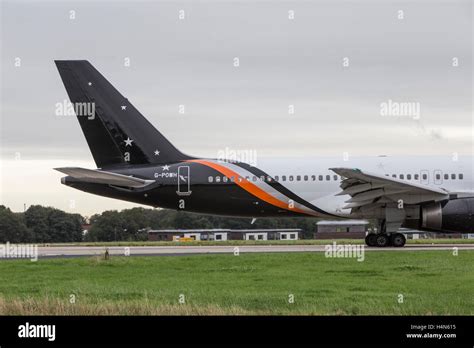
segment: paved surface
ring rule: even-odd
[[[244,246],[155,246],[109,247],[65,246],[39,247],[38,252],[39,257],[66,257],[87,256],[102,255],[107,248],[110,255],[124,255],[127,253],[131,256],[152,256],[206,254],[234,253],[237,247],[240,253],[259,253],[292,252],[325,252],[325,245],[246,245]],[[413,251],[436,250],[451,250],[456,247],[460,250],[474,250],[474,244],[418,244],[416,245],[407,245],[402,248],[383,248],[365,247],[365,251]]]

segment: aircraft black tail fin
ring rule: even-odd
[[[179,151],[123,96],[86,60],[56,60],[55,62],[72,104],[96,164],[100,168],[119,165],[136,164],[162,164],[176,162],[190,158]]]

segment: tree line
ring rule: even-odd
[[[258,219],[251,225],[251,218],[240,218],[203,215],[180,211],[157,209],[133,208],[120,211],[112,210],[91,216],[89,220],[90,226],[87,233],[83,232],[87,219],[79,214],[71,214],[55,208],[36,205],[31,206],[23,213],[12,212],[9,208],[0,205],[0,243],[49,243],[93,241],[140,241],[147,240],[147,230],[152,229],[211,229],[215,228],[230,229],[285,228],[301,228],[305,237],[310,237],[315,230],[317,220],[313,218],[264,218]]]
[[[83,240],[83,232],[82,225],[86,219],[79,214],[71,214],[55,208],[36,205],[31,206],[23,213],[19,213],[13,212],[7,207],[0,205],[0,242],[4,243],[8,242],[13,243],[37,243],[72,242],[79,242]]]

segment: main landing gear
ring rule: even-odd
[[[381,223],[379,227],[380,233],[370,233],[365,237],[365,242],[367,246],[376,247],[386,247],[390,246],[395,247],[403,247],[406,242],[406,238],[402,233],[394,232],[387,232],[386,227],[384,222]]]
[[[367,246],[376,247],[386,247],[390,246],[397,247],[402,247],[406,244],[406,239],[404,235],[400,233],[390,233],[392,234],[384,233],[370,233],[365,237],[365,242]]]

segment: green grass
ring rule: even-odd
[[[324,253],[290,253],[205,255],[146,257],[112,257],[109,261],[98,258],[45,259],[34,262],[26,260],[5,260],[0,262],[0,314],[212,314],[274,314],[367,315],[371,314],[396,315],[474,314],[474,251],[460,251],[458,256],[453,256],[451,251],[390,252],[373,251],[365,253],[365,261],[361,262],[346,258],[326,258]],[[180,293],[185,295],[186,304],[178,304]],[[70,294],[76,294],[76,304],[69,304]],[[288,304],[289,294],[294,294],[295,303]],[[397,301],[399,293],[404,296],[403,304]]]
[[[348,239],[326,240],[300,239],[302,240],[291,241],[287,240],[269,240],[265,241],[247,240],[210,241],[194,241],[186,242],[164,241],[128,241],[106,242],[92,242],[62,243],[40,244],[38,246],[181,246],[185,245],[189,246],[210,245],[276,245],[322,245],[331,244],[334,240],[339,244],[364,244],[364,239]],[[407,244],[474,244],[474,239],[446,239],[427,239],[407,240]]]

